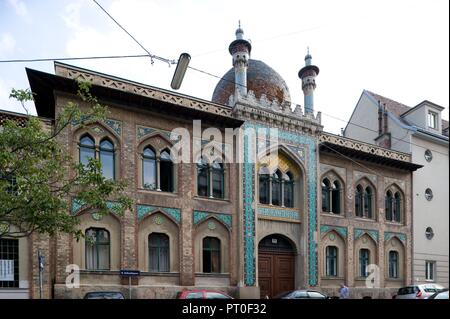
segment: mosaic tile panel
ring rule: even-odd
[[[137,217],[139,221],[143,219],[146,216],[152,214],[156,212],[163,212],[167,214],[173,218],[177,223],[181,223],[181,213],[180,209],[176,208],[171,208],[163,207],[148,205],[144,205],[138,204],[140,205],[136,205],[137,210],[136,208]]]
[[[198,225],[197,224],[211,216],[213,216],[224,223],[228,228],[232,228],[232,216],[228,214],[215,213],[211,212],[199,211],[194,211],[193,216],[193,221],[194,225]]]

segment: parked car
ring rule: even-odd
[[[448,289],[444,289],[440,291],[435,293],[426,299],[449,299],[449,291]]]
[[[422,284],[420,285],[416,285],[406,286],[399,289],[395,298],[396,299],[425,299],[430,296],[437,292],[438,292],[445,288],[441,286],[436,284]]]
[[[312,290],[292,290],[294,291],[290,291],[282,293],[274,297],[274,299],[330,299],[327,295],[318,291]]]
[[[233,299],[232,297],[225,293],[220,291],[208,290],[185,290],[177,293],[176,299]]]
[[[84,299],[125,299],[123,294],[121,292],[107,291],[98,291],[94,292],[88,292],[84,297]]]

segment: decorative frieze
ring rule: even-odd
[[[348,234],[348,231],[346,227],[337,226],[327,225],[321,225],[320,228],[320,232],[322,236],[329,232],[330,231],[334,230],[344,238],[347,238]]]
[[[378,242],[379,238],[379,232],[376,230],[358,229],[355,228],[354,231],[354,240],[356,240],[365,234],[366,234],[372,238],[375,242]]]
[[[153,214],[157,212],[162,212],[166,214],[171,217],[175,222],[179,224],[181,221],[181,213],[180,209],[176,208],[161,207],[159,206],[145,205],[140,204],[136,205],[136,210],[138,221],[141,221],[145,216]]]
[[[393,237],[396,237],[401,241],[405,243],[406,241],[406,234],[393,232],[385,232],[384,235],[384,241],[387,242]]]
[[[193,214],[193,222],[195,226],[204,220],[210,217],[214,217],[221,221],[224,224],[229,228],[231,229],[232,227],[232,216],[228,214],[216,213],[212,212],[200,211],[194,211]],[[208,224],[208,227],[212,226]],[[214,228],[215,230],[215,226],[214,224]]]

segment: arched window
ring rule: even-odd
[[[368,276],[367,267],[369,265],[370,261],[370,251],[367,249],[360,249],[359,254],[359,263],[360,267],[359,271],[360,277],[366,277]]]
[[[281,172],[278,169],[272,176],[272,204],[277,206],[281,206],[281,198],[282,192],[281,188],[282,176]]]
[[[373,214],[372,199],[372,190],[370,187],[366,187],[365,189],[364,196],[364,217],[368,218],[372,218]]]
[[[401,220],[401,196],[399,192],[396,192],[394,196],[393,216],[394,221],[396,222],[400,222]]]
[[[363,189],[361,185],[357,185],[355,195],[355,212],[356,216],[361,217],[363,217]]]
[[[148,236],[149,250],[149,263],[150,267],[149,272],[169,272],[170,270],[169,256],[170,256],[169,242],[169,238],[166,234],[158,233],[153,233]]]
[[[212,193],[214,198],[224,198],[224,173],[223,164],[217,161],[213,161],[212,168]]]
[[[146,147],[143,151],[142,167],[143,175],[143,187],[148,189],[152,189],[153,190],[157,188],[157,182],[156,159],[156,155],[154,150],[150,147]]]
[[[91,270],[110,270],[110,236],[109,232],[105,229],[99,228],[90,228],[85,231],[86,239],[85,243],[86,263],[86,269]]]
[[[326,177],[322,182],[322,211],[326,212],[330,212],[331,210],[331,198],[330,193],[331,187],[330,182]]]
[[[388,221],[392,221],[393,214],[392,213],[392,208],[393,198],[392,193],[391,191],[387,191],[385,201],[385,212],[386,220]]]
[[[209,184],[210,176],[208,167],[208,163],[203,156],[197,164],[197,187],[198,195],[201,196],[205,196],[205,197],[210,195],[209,188]]]
[[[169,150],[165,150],[160,153],[160,183],[159,187],[160,191],[173,192],[173,164]]]
[[[220,255],[221,251],[220,246],[220,239],[213,237],[205,237],[203,240],[203,273],[221,273],[220,264]]]
[[[340,214],[341,212],[341,186],[339,182],[337,180],[333,182],[331,193],[331,204],[332,212],[335,214]]]
[[[389,254],[389,278],[398,278],[399,276],[399,255],[397,251],[390,251]]]
[[[386,220],[389,221],[397,222],[401,222],[402,198],[400,192],[396,191],[394,195],[393,194],[389,189],[386,193],[385,204],[385,212]]]
[[[292,174],[293,173],[287,172],[284,177],[284,188],[283,190],[284,202],[283,202],[285,207],[289,207],[290,208],[294,207],[294,178]]]
[[[261,167],[260,171],[259,172],[259,202],[262,204],[269,204],[270,202],[270,177],[269,170],[265,167]]]
[[[327,246],[326,249],[326,276],[329,277],[336,277],[338,273],[337,269],[338,265],[338,248],[334,246]]]
[[[85,135],[80,138],[79,149],[79,162],[84,165],[87,165],[89,161],[89,158],[95,158],[96,151],[95,148],[95,143],[93,139],[88,135]]]
[[[115,179],[115,165],[114,150],[114,146],[112,142],[107,139],[103,139],[100,143],[100,148],[99,148],[102,171],[103,176],[107,179]]]

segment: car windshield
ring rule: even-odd
[[[439,293],[435,296],[434,300],[435,299],[449,299],[449,292],[447,291]]]
[[[285,297],[291,294],[293,292],[291,291],[287,291],[289,292],[284,292],[279,294],[274,297],[274,299],[277,299]]]
[[[88,299],[124,299],[123,295],[121,293],[117,292],[101,292],[97,293],[88,293],[85,298]]]

